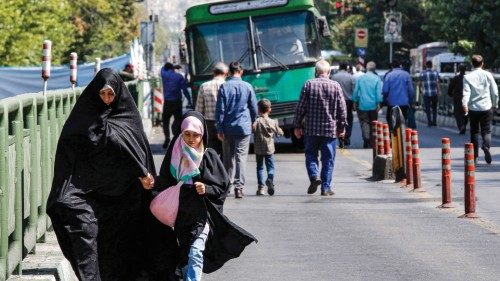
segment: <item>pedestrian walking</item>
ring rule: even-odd
[[[387,106],[387,111],[386,116],[391,131],[393,127],[391,113],[394,106],[399,106],[407,123],[414,97],[414,90],[412,80],[410,74],[401,68],[399,61],[393,60],[392,69],[389,73],[387,73],[384,79],[382,91],[383,97],[383,101]]]
[[[432,69],[432,62],[427,60],[425,70],[421,73],[419,78],[420,82],[420,86],[423,92],[424,104],[428,122],[428,127],[435,126],[437,125],[437,117],[438,97],[440,93],[439,73]]]
[[[267,186],[267,193],[272,196],[275,192],[274,183],[274,156],[275,148],[273,136],[281,136],[285,133],[279,126],[277,121],[270,118],[269,115],[271,112],[271,102],[267,99],[261,99],[258,103],[259,116],[253,124],[254,138],[254,152],[256,156],[258,187],[256,195],[264,195],[264,187]],[[264,162],[267,170],[267,178],[264,183]]]
[[[148,141],[143,129],[142,120],[132,97],[119,75],[114,73],[112,69],[106,68],[99,71],[78,99],[63,128],[57,146],[52,187],[47,204],[47,212],[51,219],[54,230],[63,253],[70,263],[79,280],[134,280],[148,263],[147,254],[147,218],[153,216],[146,211],[150,201],[150,192],[143,189],[153,187],[155,168]]]
[[[228,71],[228,67],[224,63],[220,62],[215,64],[213,71],[213,79],[202,84],[199,89],[196,106],[196,111],[200,112],[205,118],[208,131],[208,147],[212,148],[220,155],[222,155],[222,142],[218,139],[215,118],[215,114],[218,91],[220,87],[225,81]]]
[[[245,183],[245,171],[252,130],[252,125],[257,116],[257,105],[255,93],[251,85],[241,79],[243,72],[243,68],[239,62],[232,62],[229,66],[231,77],[223,84],[220,87],[217,99],[215,116],[218,135],[223,144],[223,161],[234,187],[235,198],[243,198],[244,194],[243,191]]]
[[[459,72],[450,82],[447,94],[453,99],[453,104],[454,114],[459,132],[459,134],[465,134],[468,121],[468,117],[466,116],[462,105],[463,93],[463,81],[466,69],[465,64],[460,64],[458,67]]]
[[[168,62],[161,68],[161,75],[163,86],[164,103],[163,105],[162,122],[165,139],[163,146],[163,148],[167,148],[171,139],[170,129],[172,131],[172,135],[177,135],[180,131],[180,123],[182,116],[182,108],[183,104],[182,97],[183,93],[188,102],[188,107],[192,107],[192,100],[188,91],[186,81],[182,74],[176,72],[173,64]],[[170,126],[170,121],[173,116],[173,120],[172,126]]]
[[[363,141],[363,148],[371,148],[373,144],[372,143],[373,136],[372,135],[372,121],[378,120],[378,112],[380,109],[380,104],[382,101],[382,82],[378,75],[375,73],[376,65],[373,61],[367,62],[367,72],[356,80],[353,96],[353,103],[354,101],[353,109],[357,111],[358,118],[360,123]]]
[[[222,267],[225,262],[239,256],[247,245],[257,240],[252,235],[233,223],[222,213],[224,204],[230,185],[229,177],[217,153],[211,148],[205,149],[208,139],[205,120],[199,112],[189,111],[184,115],[181,125],[181,134],[176,136],[167,150],[161,167],[160,174],[155,181],[155,190],[160,191],[169,188],[179,187],[179,204],[174,229],[179,245],[179,266],[182,270],[183,280],[188,281],[200,281],[203,273],[211,273]]]
[[[490,151],[491,141],[491,122],[498,103],[498,87],[491,73],[483,70],[484,62],[482,56],[473,54],[472,59],[473,71],[463,77],[463,96],[462,103],[464,112],[469,115],[470,125],[471,142],[474,146],[475,163],[478,161],[478,147],[479,149],[478,138],[480,130],[483,142],[481,147],[484,152],[486,163],[491,164],[492,160]]]
[[[321,195],[326,196],[335,195],[331,187],[335,158],[337,138],[342,138],[345,134],[345,128],[347,127],[346,106],[342,89],[339,83],[329,79],[330,65],[326,60],[321,60],[316,63],[316,78],[307,81],[302,88],[294,119],[294,134],[299,139],[304,136],[305,149],[306,167],[310,182],[307,192],[309,194],[314,194],[317,190],[318,186],[321,186]],[[322,165],[320,175],[319,171],[318,152],[321,151],[321,161]]]
[[[346,105],[347,113],[347,124],[345,136],[339,145],[340,147],[349,146],[350,144],[350,139],[352,131],[353,117],[353,105],[352,96],[355,85],[355,78],[352,74],[348,72],[348,64],[343,62],[339,66],[339,72],[331,76],[331,79],[339,83],[341,87]]]

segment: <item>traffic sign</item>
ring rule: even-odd
[[[365,57],[366,55],[366,48],[356,48],[356,53],[358,57]]]
[[[366,48],[368,45],[368,29],[366,28],[356,28],[355,31],[355,47]]]

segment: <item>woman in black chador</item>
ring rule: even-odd
[[[151,197],[149,189],[153,186],[155,170],[152,156],[139,113],[131,95],[120,77],[110,69],[101,69],[85,89],[79,98],[64,126],[57,147],[53,182],[47,205],[47,211],[52,221],[53,227],[64,255],[70,262],[78,278],[86,281],[135,280],[148,261],[146,249],[151,248],[144,242],[151,239],[149,229],[152,216],[148,209]],[[163,239],[168,239],[168,233],[164,234]]]
[[[154,185],[157,191],[180,186],[178,213],[174,225],[174,229],[179,245],[179,267],[182,271],[185,281],[201,280],[202,272],[210,273],[220,268],[224,263],[230,259],[238,257],[247,245],[257,240],[250,234],[230,221],[223,213],[223,205],[228,192],[230,183],[228,175],[217,153],[212,148],[206,148],[208,136],[205,121],[201,113],[194,111],[189,111],[184,115],[181,126],[181,134],[172,140],[164,158],[159,175],[156,179]],[[152,205],[153,214],[160,218],[166,213],[160,208],[155,208],[156,198]],[[161,193],[158,198],[163,198]]]

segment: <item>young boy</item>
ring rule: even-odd
[[[274,155],[275,149],[273,137],[275,136],[282,136],[283,132],[276,121],[272,119],[268,116],[271,111],[271,102],[267,99],[263,99],[258,102],[259,116],[253,124],[254,136],[254,151],[256,156],[257,168],[258,187],[256,195],[264,195],[264,160],[267,170],[267,179],[265,182],[268,194],[272,196],[274,193],[274,185],[273,181],[274,175]]]

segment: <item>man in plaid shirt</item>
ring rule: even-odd
[[[439,77],[438,71],[432,70],[432,62],[427,60],[426,64],[426,68],[420,75],[420,79],[421,87],[424,97],[424,103],[429,127],[436,126],[437,122],[437,116],[438,96],[440,92]],[[432,110],[432,118],[431,115],[431,108]]]
[[[206,121],[208,138],[208,147],[213,148],[220,156],[222,152],[222,142],[218,139],[215,118],[215,113],[218,91],[220,87],[225,81],[228,72],[228,68],[226,64],[220,62],[215,64],[213,72],[214,76],[213,79],[202,84],[199,89],[196,106],[196,110],[204,115]]]
[[[316,78],[310,80],[305,83],[302,89],[294,120],[294,124],[295,128],[294,133],[297,138],[304,136],[306,164],[307,171],[311,183],[308,189],[308,194],[312,194],[316,192],[319,185],[321,185],[321,196],[328,196],[335,195],[331,188],[331,184],[335,158],[336,139],[344,137],[347,124],[346,113],[346,104],[340,84],[329,79],[330,67],[329,63],[325,60],[321,60],[316,63]],[[321,174],[319,175],[318,151],[321,151],[321,161],[322,163]]]

